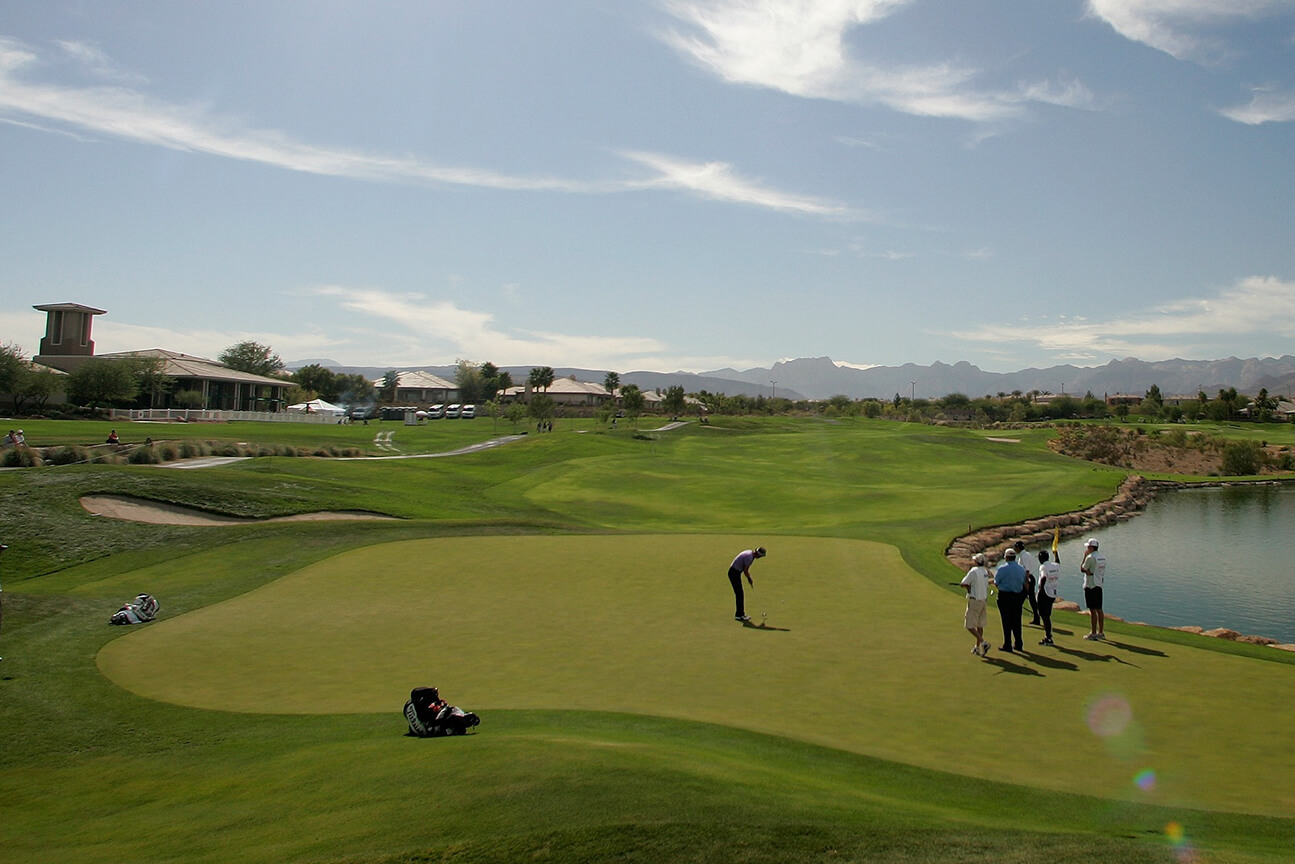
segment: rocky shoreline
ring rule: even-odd
[[[971,556],[982,552],[993,561],[1009,542],[1020,540],[1030,547],[1049,546],[1058,527],[1062,537],[1068,538],[1085,534],[1096,528],[1132,518],[1142,512],[1159,491],[1199,486],[1220,486],[1229,484],[1223,481],[1195,483],[1153,480],[1135,474],[1127,476],[1112,497],[1083,510],[1040,517],[1017,524],[982,528],[955,538],[945,550],[945,557],[952,564],[964,572],[972,566]],[[1262,645],[1295,652],[1295,644],[1283,643],[1267,637],[1245,635],[1226,628],[1205,629],[1198,626],[1177,626],[1170,629],[1234,641]],[[1077,603],[1059,600],[1053,608],[1064,611],[1083,612]],[[1107,612],[1107,620],[1120,621],[1124,620]],[[1139,622],[1128,622],[1142,626],[1150,626]]]

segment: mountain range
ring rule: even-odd
[[[702,390],[729,395],[766,396],[821,400],[840,394],[853,399],[869,398],[892,399],[895,395],[934,399],[954,392],[976,397],[1017,391],[1100,396],[1117,393],[1143,394],[1155,384],[1165,396],[1203,392],[1212,396],[1219,390],[1233,387],[1250,396],[1265,388],[1273,395],[1291,396],[1295,388],[1295,355],[1282,357],[1196,361],[1177,359],[1151,362],[1128,358],[1093,367],[1063,365],[1004,373],[987,372],[970,363],[862,367],[838,363],[827,357],[782,360],[767,368],[759,367],[742,370],[727,368],[700,373],[635,371],[618,373],[622,384],[633,384],[647,391],[681,385],[690,393]],[[380,378],[391,368],[345,366],[326,359],[296,361],[287,365],[292,370],[314,362],[335,372]],[[602,383],[607,370],[554,368],[555,376]],[[421,369],[453,382],[456,366],[400,367],[397,371]],[[505,368],[517,383],[524,383],[532,366],[513,366]]]

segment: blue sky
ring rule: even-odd
[[[926,0],[563,0],[559,2],[31,2],[0,1],[0,339],[35,352],[44,321],[31,304],[70,301],[109,310],[94,323],[98,351],[162,347],[210,357],[243,338],[269,343],[285,360],[328,357],[347,365],[406,366],[475,362],[665,371],[767,366],[780,359],[822,355],[857,365],[970,361],[992,372],[1126,357],[1208,359],[1295,354],[1295,2],[1284,0],[1068,0],[963,3]]]

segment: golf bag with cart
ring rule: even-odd
[[[442,701],[436,687],[419,687],[412,690],[409,699],[405,704],[403,712],[408,724],[410,734],[419,737],[433,737],[466,734],[469,729],[479,725],[480,719],[475,713],[463,711]]]
[[[159,609],[159,604],[151,594],[140,594],[132,601],[124,605],[110,617],[110,624],[117,625],[135,624],[153,620]]]

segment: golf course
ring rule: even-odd
[[[1107,642],[1084,641],[1085,615],[1055,612],[1056,648],[1037,646],[1043,630],[1026,626],[1024,652],[974,656],[947,544],[972,529],[1081,510],[1112,495],[1128,472],[1057,455],[1046,446],[1055,429],[971,430],[855,418],[721,417],[669,426],[651,418],[613,430],[592,420],[561,420],[552,434],[519,436],[489,419],[399,428],[377,449],[378,425],[117,424],[124,440],[199,438],[363,453],[363,458],[256,456],[200,468],[87,462],[0,471],[0,597],[0,861],[39,862],[681,862],[1289,862],[1295,855],[1295,653],[1107,619]],[[430,686],[483,721],[469,736],[425,739],[408,736],[401,708],[413,687]],[[104,439],[109,425],[90,421],[26,421],[30,445],[65,446]],[[116,518],[91,504],[116,499],[239,519],[222,524]],[[752,566],[746,625],[735,622],[726,568],[736,553],[761,544],[769,553]],[[119,606],[146,591],[162,604],[157,620],[127,628],[107,625]],[[1119,616],[1120,550],[1106,548],[1108,612]],[[1081,600],[1077,562],[1063,561],[1062,598]],[[1263,431],[1274,443],[1295,443],[1288,426]],[[986,639],[1002,636],[992,602]]]

